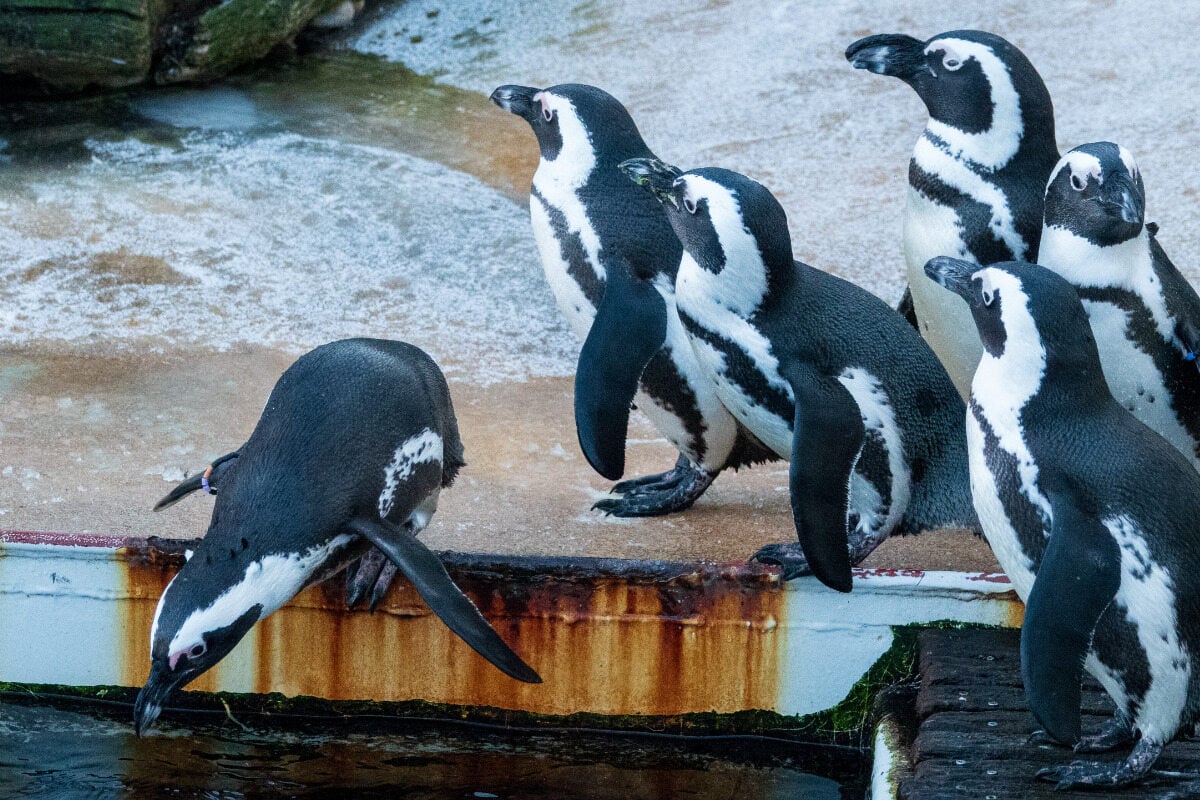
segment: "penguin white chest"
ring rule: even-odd
[[[1153,359],[1139,344],[1130,326],[1130,313],[1113,303],[1085,300],[1084,304],[1094,333],[1105,378],[1114,397],[1141,421],[1164,437],[1200,469],[1194,440],[1179,419],[1172,405],[1171,396]]]
[[[1133,715],[1134,726],[1145,739],[1157,742],[1169,741],[1178,730],[1182,711],[1186,704],[1191,675],[1191,656],[1179,634],[1177,598],[1172,577],[1165,568],[1154,560],[1143,532],[1135,520],[1121,514],[1101,520],[1121,550],[1121,580],[1110,610],[1136,631],[1137,642],[1145,654],[1149,670],[1149,685]],[[1105,665],[1092,653],[1084,665],[1105,687],[1119,707],[1130,711],[1121,665]]]
[[[1027,600],[1035,579],[1034,564],[1022,547],[1018,535],[1009,518],[1001,498],[1001,491],[987,463],[985,452],[985,438],[980,424],[969,410],[966,419],[970,480],[974,507],[989,546],[1023,602]]]
[[[929,259],[944,255],[974,261],[973,257],[960,235],[961,228],[957,213],[952,209],[935,202],[910,186],[903,221],[903,246],[909,285],[921,334],[937,355],[963,397],[969,396],[971,378],[982,352],[972,315],[965,301],[937,284],[925,275],[924,266]]]
[[[746,377],[738,374],[738,368],[752,368],[763,376],[771,389],[785,395],[790,402],[794,402],[791,387],[781,376],[769,341],[741,315],[733,311],[721,301],[723,280],[702,268],[685,252],[676,281],[676,300],[679,312],[700,330],[687,330],[688,337],[700,368],[713,387],[717,397],[727,410],[764,444],[784,459],[789,459],[792,451],[792,420],[781,418],[766,407],[765,398],[757,397],[747,389]],[[731,350],[740,351],[746,358],[735,365],[728,356]],[[727,347],[716,347],[713,340],[725,340]]]
[[[607,276],[599,261],[599,238],[589,222],[581,201],[569,188],[560,187],[549,181],[539,183],[535,179],[534,187],[538,192],[530,195],[530,213],[532,226],[543,270],[558,306],[575,335],[581,340],[585,339],[595,316],[596,308],[571,273],[572,266],[566,257],[560,236],[577,237],[586,264],[575,265],[577,269],[591,270],[602,283]],[[560,229],[556,229],[551,219],[552,215],[564,223]]]

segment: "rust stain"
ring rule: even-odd
[[[558,715],[584,711],[605,714],[673,715],[693,712],[775,708],[777,704],[785,602],[777,572],[759,566],[444,555],[450,573],[507,642],[543,676],[543,685],[526,685],[506,677],[459,640],[426,606],[409,583],[399,579],[375,613],[345,610],[341,575],[306,591],[254,628],[256,674],[248,681],[255,691],[317,696],[330,699],[419,700],[465,706],[489,706]],[[123,551],[129,594],[122,675],[127,686],[143,683],[149,668],[149,632],[158,597],[182,561],[183,542],[128,543]],[[220,666],[188,687],[209,692],[223,688]]]

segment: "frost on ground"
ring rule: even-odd
[[[1145,176],[1150,218],[1162,223],[1162,242],[1183,273],[1200,279],[1200,226],[1196,195],[1200,184],[1200,129],[1193,124],[1200,74],[1193,65],[1200,4],[1187,0],[1155,3],[1015,0],[1005,3],[946,3],[941,0],[830,0],[822,3],[770,0],[686,4],[615,0],[560,3],[549,0],[480,0],[470,3],[405,0],[350,40],[349,46],[395,60],[445,83],[485,93],[506,82],[538,86],[570,82],[598,84],[624,101],[657,155],[683,167],[721,166],[744,172],[768,185],[787,209],[797,258],[855,281],[892,302],[901,296],[903,267],[900,240],[908,158],[927,116],[917,96],[899,81],[852,69],[843,52],[854,39],[874,33],[902,32],[924,39],[950,29],[981,28],[1001,34],[1021,47],[1041,72],[1055,101],[1058,139],[1064,148],[1102,139],[1116,140],[1132,150]]]
[[[0,198],[0,344],[99,348],[223,349],[261,345],[299,352],[339,337],[363,336],[405,339],[429,351],[452,377],[478,383],[571,373],[575,347],[552,304],[533,246],[526,211],[472,177],[402,153],[280,133],[260,138],[220,132],[187,135],[178,146],[149,145],[135,139],[88,143],[92,159],[52,171],[9,169]]]

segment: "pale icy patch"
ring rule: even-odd
[[[407,154],[285,134],[257,138],[220,132],[190,135],[177,147],[151,146],[134,139],[89,143],[92,160],[65,165],[52,173],[23,167],[9,169],[0,203],[0,345],[98,346],[106,349],[201,348],[221,351],[251,343],[298,352],[347,335],[405,339],[429,351],[453,379],[479,383],[572,373],[575,349],[545,286],[523,208],[469,176]]]
[[[416,464],[437,461],[440,465],[443,455],[443,440],[439,435],[428,429],[409,438],[398,446],[391,461],[384,469],[384,485],[378,500],[378,510],[380,518],[386,518],[391,512],[394,504],[396,491],[404,480],[410,476]]]

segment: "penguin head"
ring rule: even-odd
[[[912,87],[926,104],[932,123],[930,130],[952,148],[959,149],[964,157],[992,167],[1003,166],[1015,153],[1024,135],[1037,135],[1053,148],[1053,112],[1049,94],[1035,68],[1018,48],[995,34],[970,29],[942,33],[924,42],[903,34],[880,34],[861,39],[848,46],[845,56],[855,68],[897,77]],[[956,141],[953,134],[981,134],[994,132],[998,141],[970,143]]]
[[[169,696],[211,668],[229,653],[262,615],[263,605],[255,601],[251,592],[238,591],[231,570],[221,563],[214,564],[212,549],[202,542],[167,587],[159,601],[151,631],[151,671],[135,703],[135,727],[139,736],[152,726]]]
[[[1045,203],[1045,227],[1064,230],[1098,246],[1111,246],[1139,237],[1143,227],[1145,214],[1145,190],[1140,172],[1129,150],[1110,142],[1099,142],[1081,145],[1070,151],[1058,162],[1047,184]]]
[[[1060,375],[1073,375],[1092,385],[1104,386],[1095,340],[1086,313],[1074,287],[1062,277],[1040,265],[1021,262],[1004,262],[983,267],[957,258],[942,256],[927,261],[924,271],[928,277],[966,301],[973,315],[987,357],[1009,364],[1018,373],[1024,375],[1049,369]]]
[[[790,274],[793,268],[791,241],[785,212],[774,196],[761,184],[741,174],[720,168],[704,168],[685,172],[652,158],[639,158],[622,162],[620,168],[632,180],[652,192],[663,204],[672,227],[688,253],[701,268],[713,273],[721,273],[730,262],[750,256],[766,265],[768,274],[777,273]]]
[[[258,620],[269,615],[297,594],[353,537],[344,533],[325,543],[309,547],[300,552],[266,552],[261,544],[263,537],[245,532],[262,529],[233,506],[234,491],[221,491],[208,532],[160,597],[151,629],[150,642],[151,669],[135,704],[135,726],[139,735],[151,727],[169,696],[213,667],[232,651]]]
[[[599,88],[583,84],[561,84],[544,89],[514,85],[501,86],[492,93],[491,100],[498,106],[526,120],[537,137],[543,162],[587,163],[593,168],[597,162],[606,160],[612,163],[649,152],[629,113],[617,99]]]

